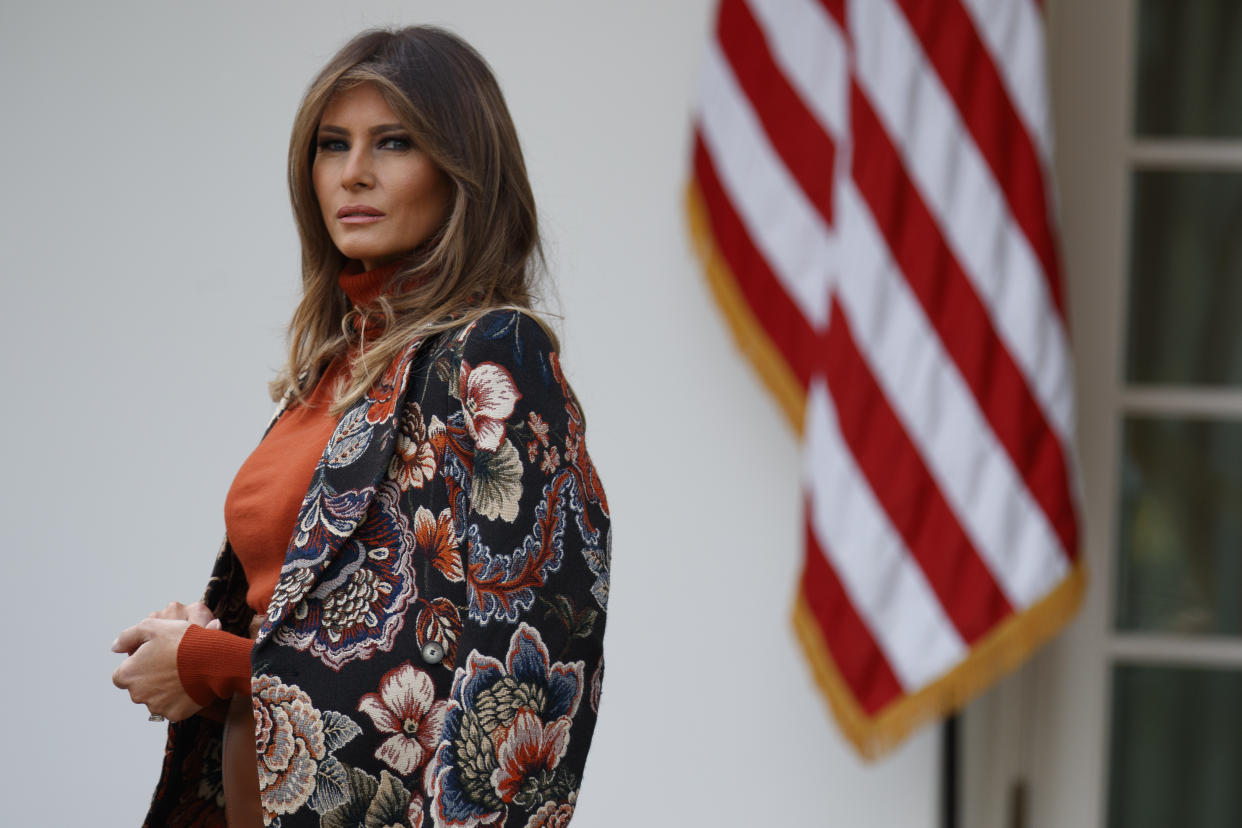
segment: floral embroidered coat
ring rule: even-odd
[[[410,345],[363,399],[343,414],[317,466],[251,659],[258,770],[265,824],[279,826],[563,826],[572,814],[598,710],[610,543],[606,496],[583,443],[583,420],[549,339],[533,319],[515,311],[493,311],[471,325]],[[146,826],[224,826],[220,761],[222,726],[202,715],[170,725],[163,769]],[[250,618],[244,572],[225,539],[204,598],[230,631],[245,635]]]

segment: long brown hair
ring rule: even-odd
[[[337,415],[360,397],[411,340],[462,324],[500,307],[530,311],[535,280],[542,271],[543,260],[534,201],[516,131],[496,79],[484,59],[458,36],[436,27],[415,26],[394,30],[365,30],[345,45],[328,63],[309,86],[294,121],[288,159],[288,184],[302,249],[303,294],[288,327],[289,362],[271,386],[274,400],[289,391],[298,402],[306,395],[328,362],[355,344],[363,350],[330,410]],[[317,130],[325,108],[334,94],[362,83],[374,83],[419,148],[443,171],[453,190],[444,224],[425,242],[401,260],[391,288],[376,303],[383,316],[381,334],[363,344],[351,321],[352,307],[338,284],[338,275],[349,262],[334,245],[323,222],[312,179]]]

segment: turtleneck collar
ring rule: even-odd
[[[384,264],[368,271],[363,270],[360,262],[351,260],[341,272],[338,278],[338,284],[346,294],[355,308],[364,308],[373,304],[378,297],[385,292],[392,278],[399,268],[399,263]]]

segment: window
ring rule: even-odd
[[[1211,828],[1242,825],[1242,384],[1242,3],[1230,0],[1049,0],[1049,56],[1057,134],[1057,174],[1078,380],[1079,442],[1085,488],[1084,545],[1091,585],[1079,618],[1054,644],[967,712],[964,738],[966,826],[1010,825],[1014,803],[1025,803],[1021,826],[1074,826]]]
[[[1107,811],[1109,828],[1236,826],[1242,824],[1242,524],[1242,6],[1234,0],[1138,0],[1133,70],[1125,343],[1115,541],[1112,572],[1113,610],[1109,641],[1111,703]]]

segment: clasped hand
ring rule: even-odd
[[[128,691],[132,702],[146,705],[151,714],[160,714],[172,722],[187,718],[200,710],[201,706],[187,695],[181,683],[177,668],[177,651],[182,637],[191,623],[211,629],[219,629],[220,623],[202,602],[186,605],[173,601],[162,610],[150,614],[146,619],[122,631],[111,647],[114,652],[128,654],[126,658],[114,672],[112,678],[114,685]]]

